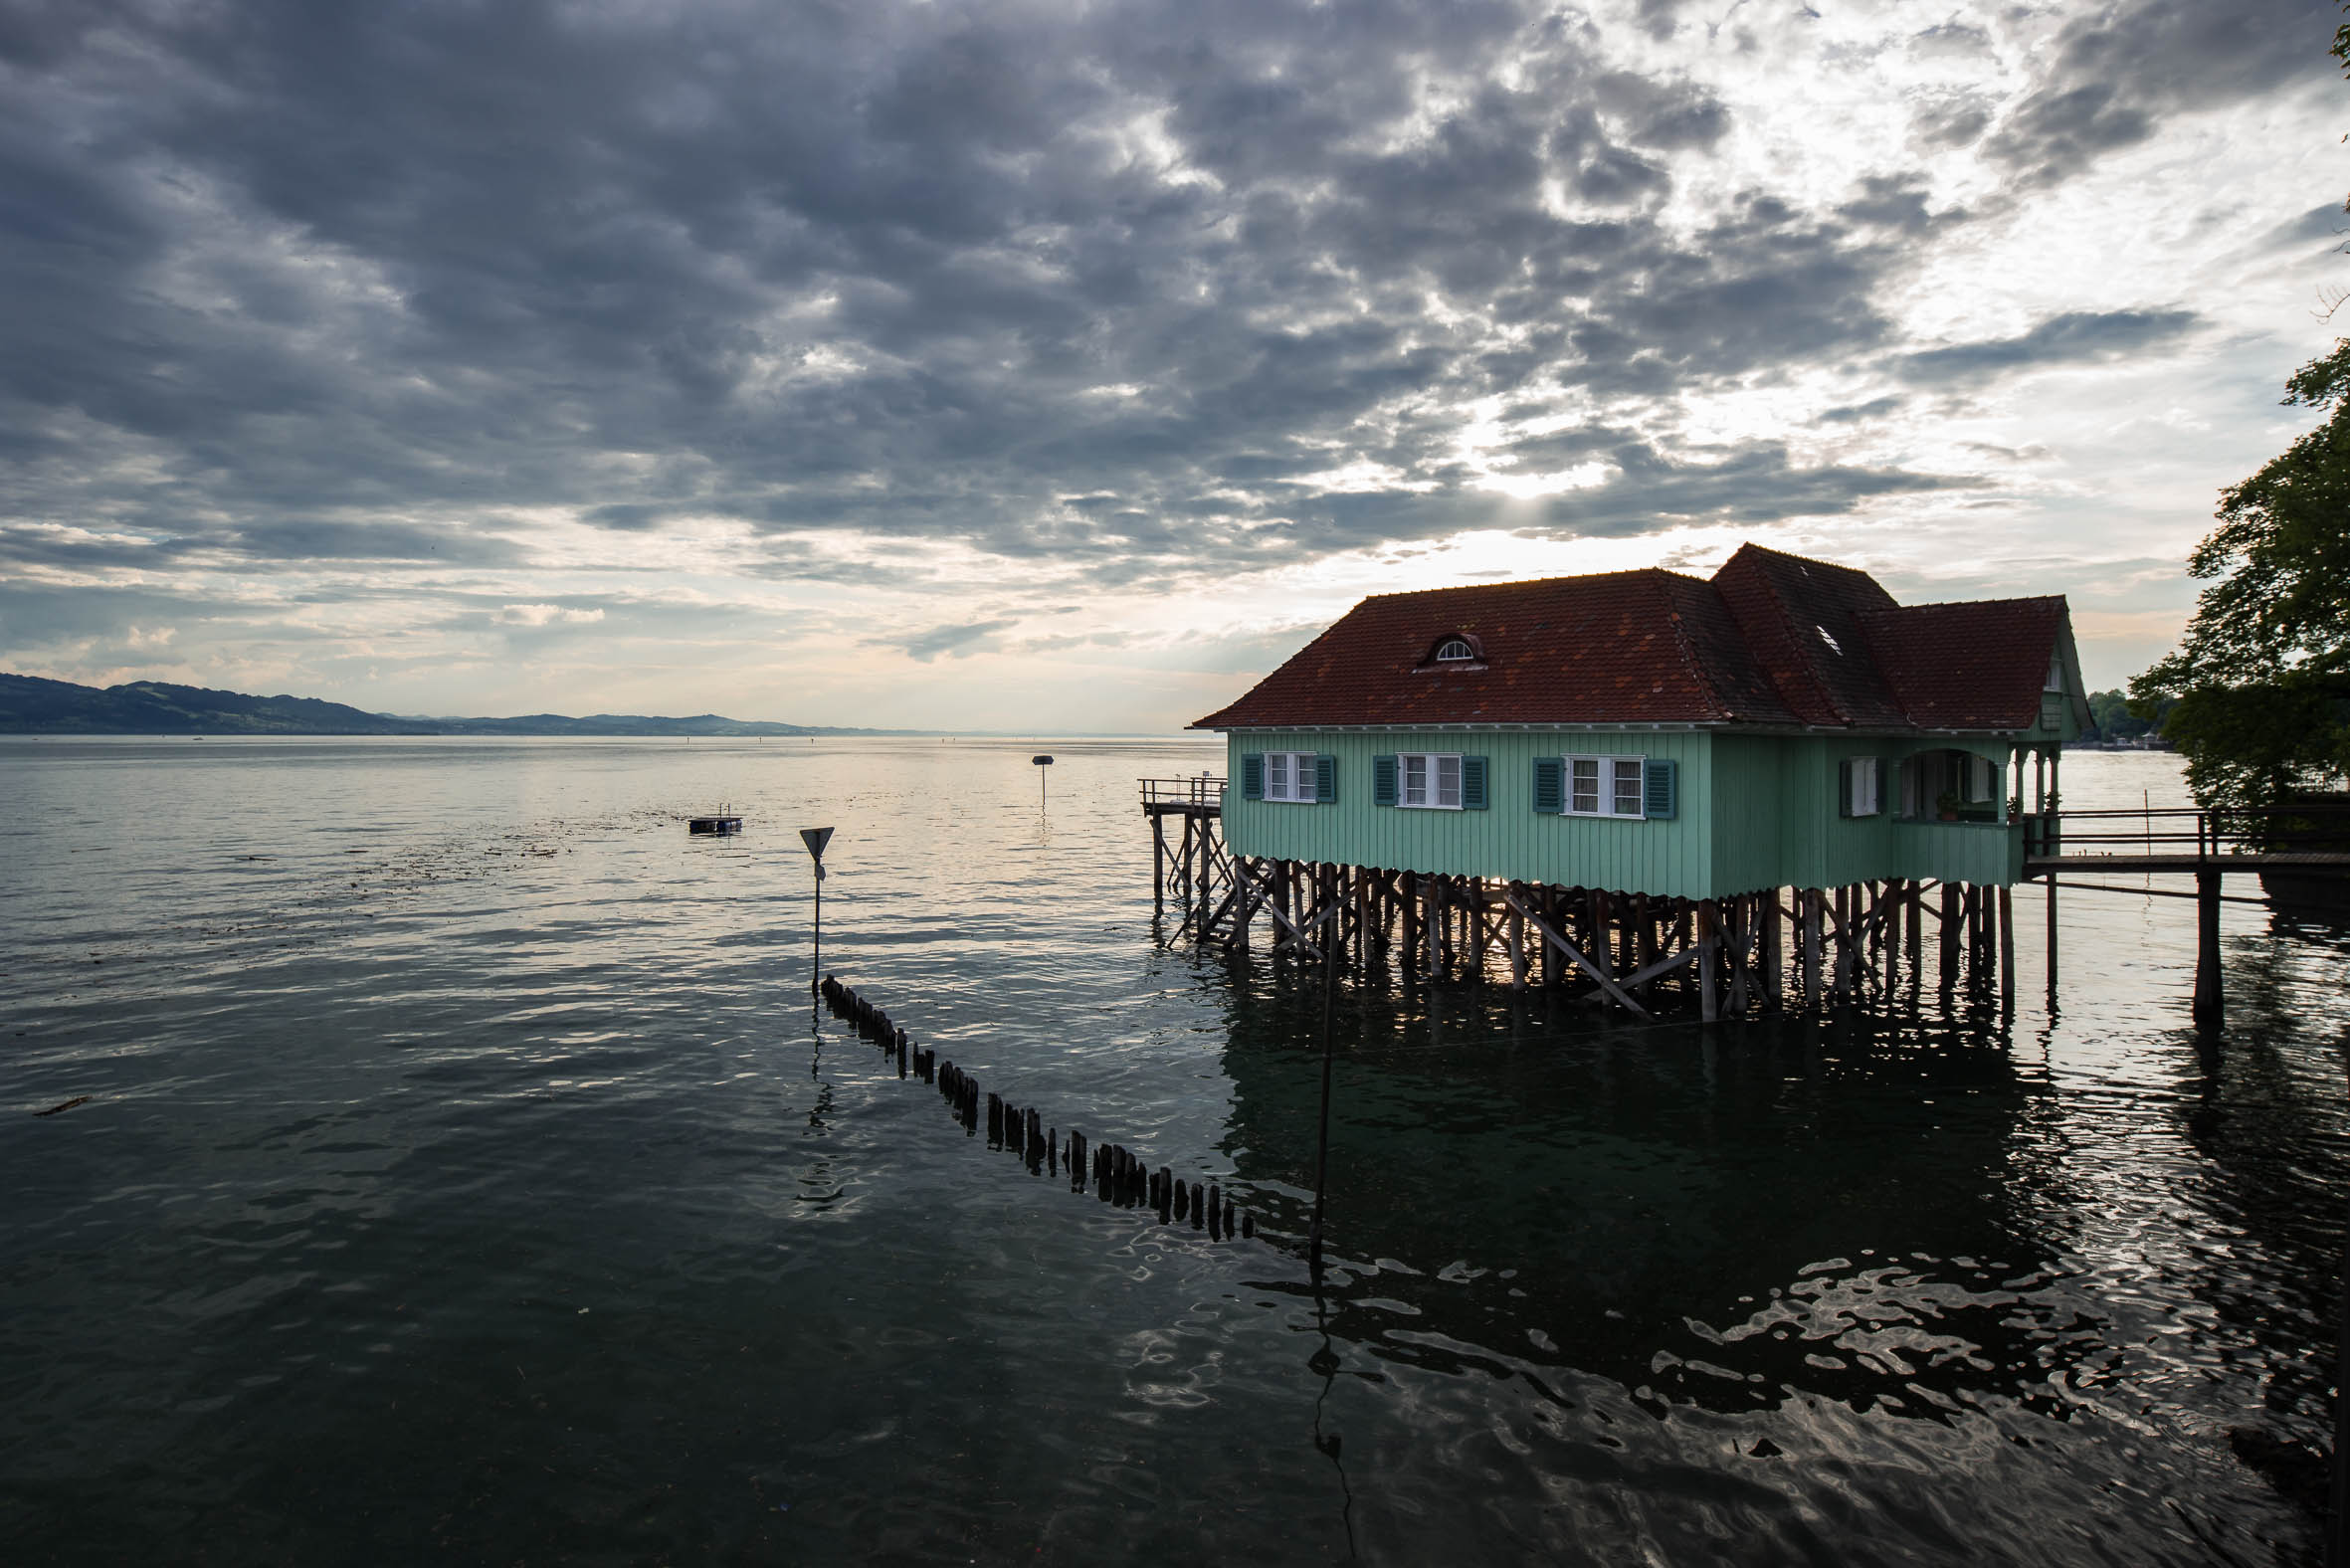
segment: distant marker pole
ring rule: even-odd
[[[1054,762],[1054,757],[1049,754],[1032,755],[1032,764],[1039,768],[1040,790],[1040,811],[1046,808],[1046,771]]]
[[[813,929],[814,956],[811,983],[812,996],[821,993],[821,910],[822,884],[826,875],[823,863],[823,854],[835,830],[830,827],[799,830],[811,857],[814,871],[815,898]]]

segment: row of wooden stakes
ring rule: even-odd
[[[983,1111],[989,1146],[1015,1153],[1034,1174],[1068,1174],[1072,1190],[1082,1194],[1089,1186],[1100,1201],[1155,1210],[1162,1226],[1184,1223],[1216,1240],[1256,1236],[1256,1221],[1216,1184],[1179,1180],[1167,1166],[1154,1169],[1130,1150],[1115,1144],[1094,1145],[1075,1128],[1065,1140],[1035,1107],[1017,1107],[992,1091],[983,1095],[978,1079],[918,1046],[881,1010],[828,974],[818,990],[835,1015],[851,1021],[861,1034],[894,1057],[899,1078],[910,1077],[935,1085],[969,1135],[977,1135]]]

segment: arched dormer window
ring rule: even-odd
[[[1422,668],[1441,666],[1480,666],[1484,657],[1480,640],[1465,631],[1442,635],[1429,650],[1422,663]]]

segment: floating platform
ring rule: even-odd
[[[689,835],[733,836],[741,833],[741,818],[737,815],[708,815],[688,818]]]

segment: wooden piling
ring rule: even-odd
[[[1959,888],[1954,884],[1945,881],[1941,885],[1940,958],[1940,986],[1946,990],[1956,985],[1958,969],[1958,949],[1961,917]]]
[[[1822,992],[1824,893],[1819,889],[1804,889],[1801,894],[1805,1005],[1809,1011],[1820,1011],[1825,1000]]]
[[[2224,1023],[2220,935],[2220,903],[2223,877],[2218,869],[2196,871],[2198,954],[2191,1018],[2199,1029],[2218,1030]]]
[[[2004,1009],[2012,1011],[2015,1000],[2015,965],[2016,945],[2013,924],[2012,888],[2003,884],[1998,890],[1998,920],[2000,935],[1999,965],[2001,997]]]
[[[1703,900],[1697,905],[1695,931],[1699,949],[1697,957],[1700,1021],[1706,1023],[1717,1022],[1719,1014],[1716,967],[1717,935],[1719,927],[1718,905],[1712,900]],[[1646,916],[1636,899],[1636,912]]]

